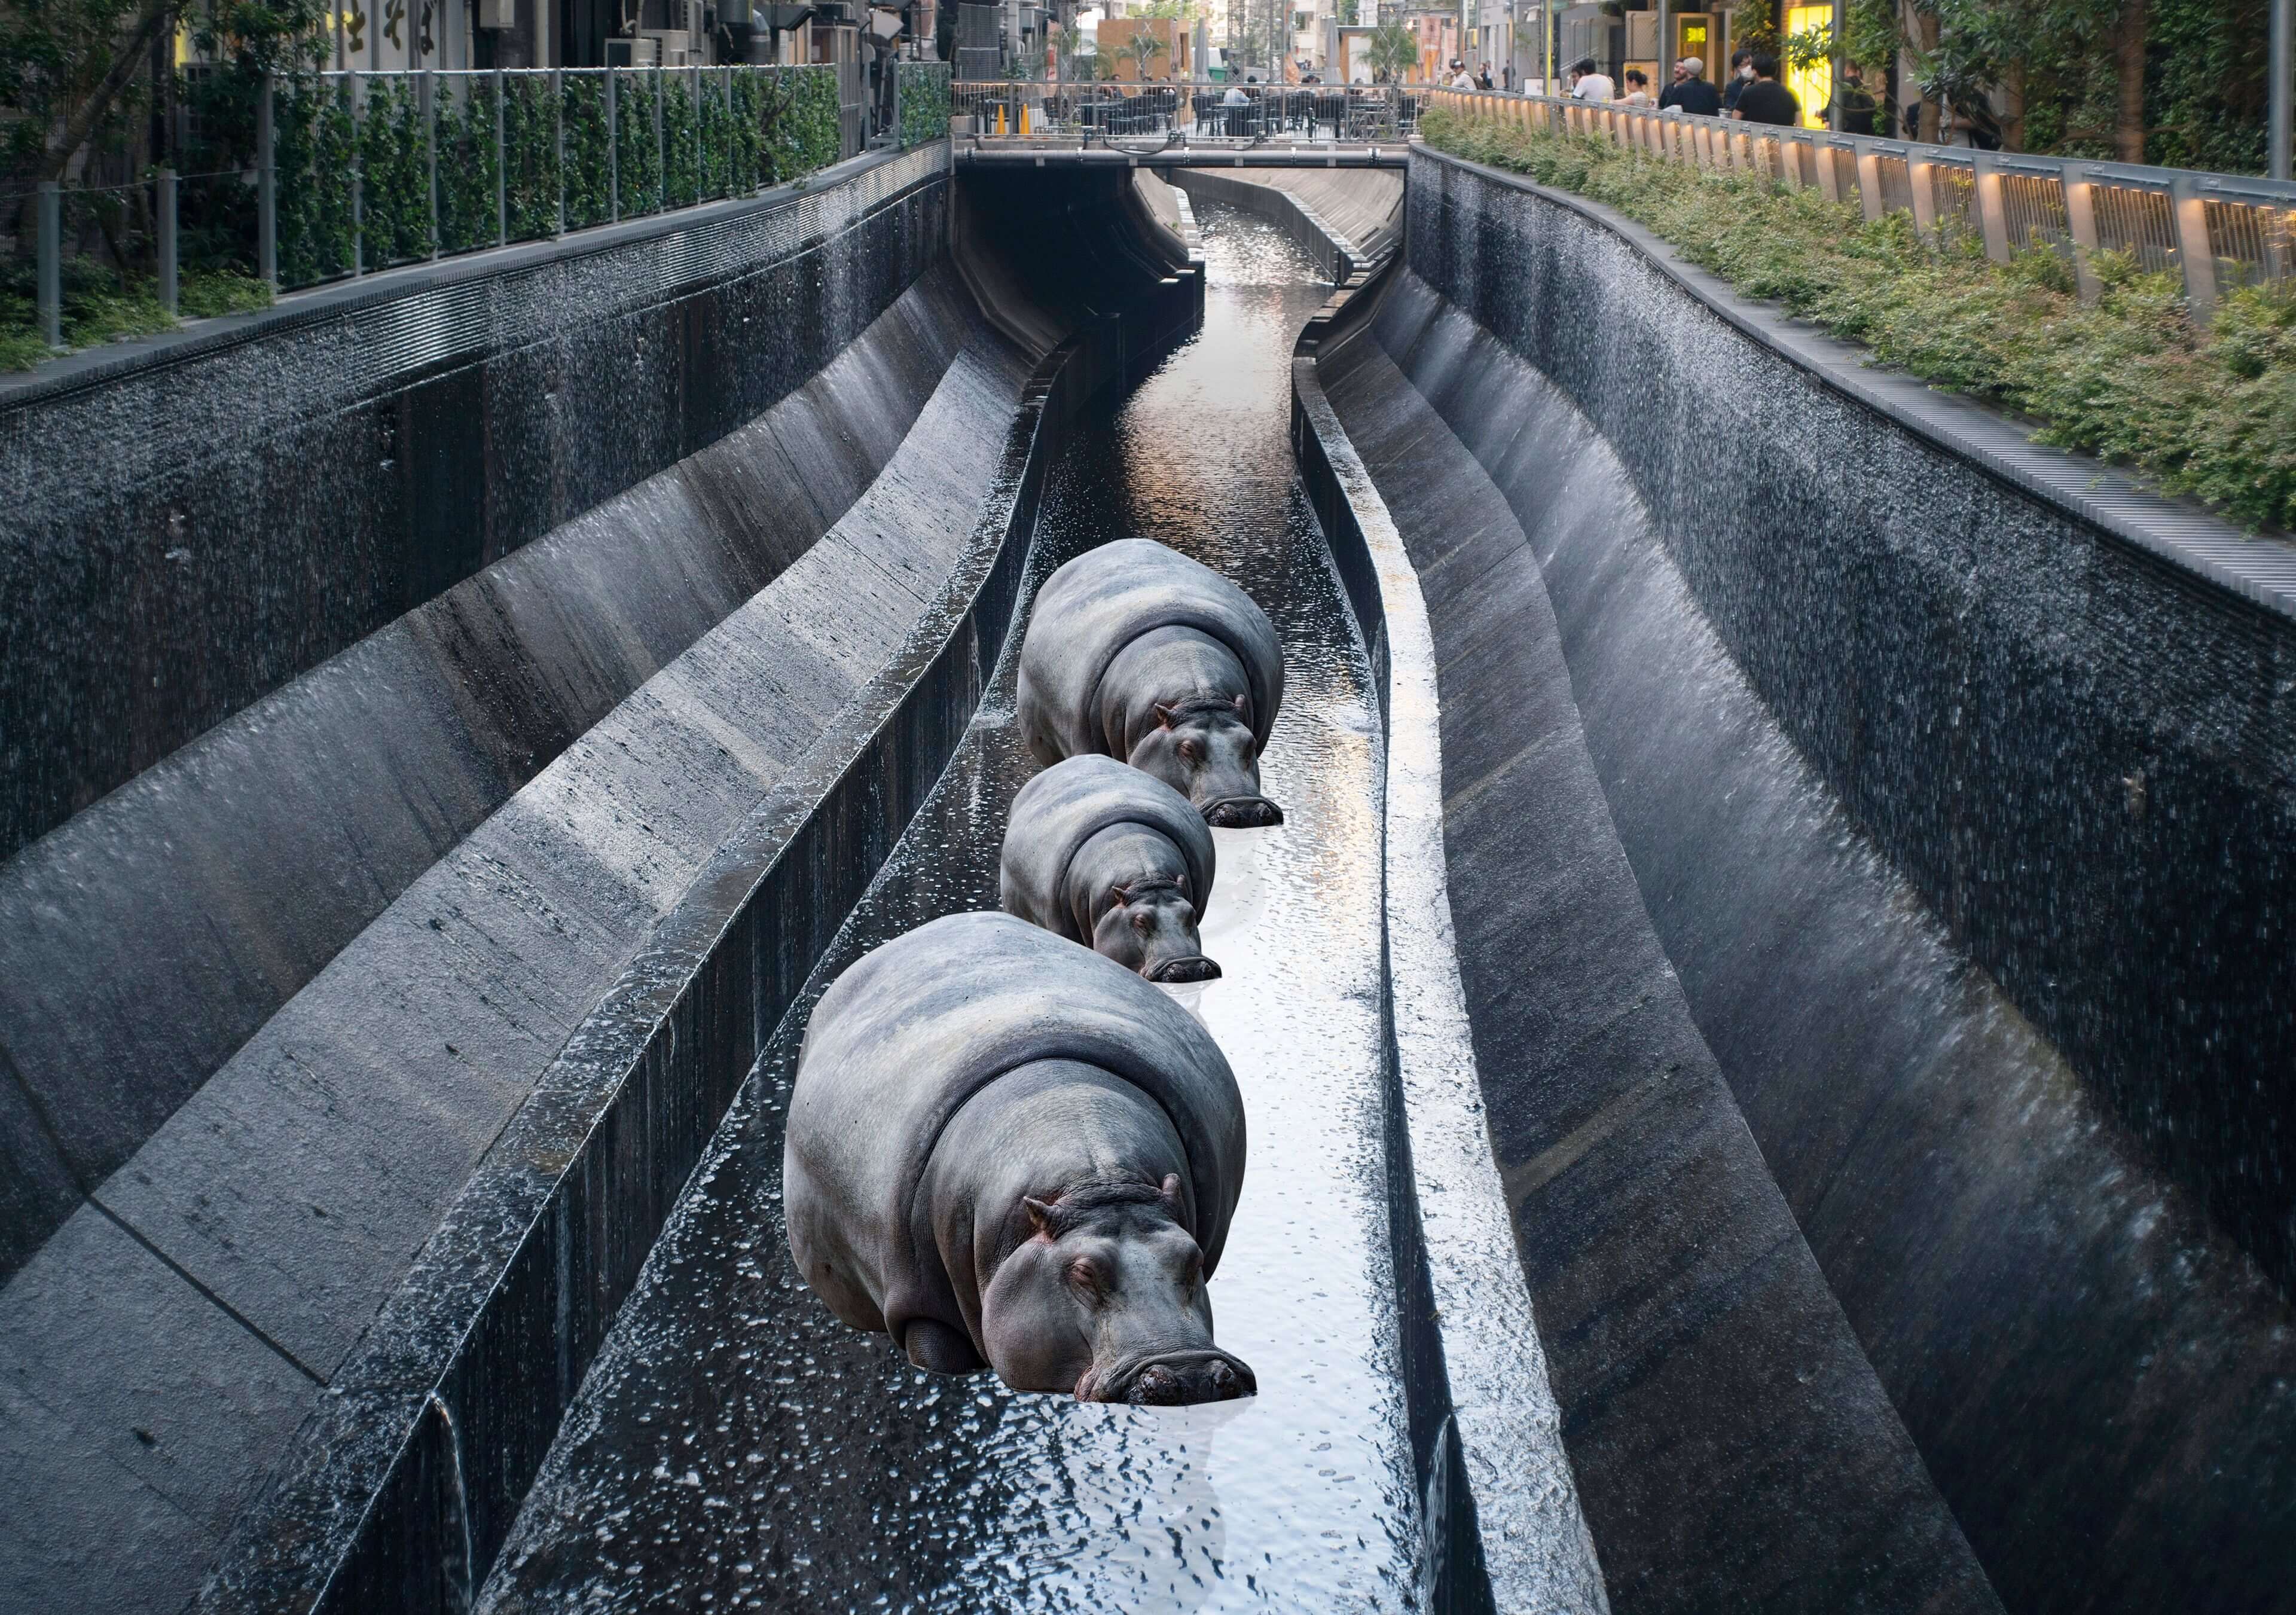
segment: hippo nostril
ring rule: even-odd
[[[1166,960],[1149,971],[1149,980],[1161,984],[1185,984],[1218,980],[1222,974],[1221,967],[1210,958],[1198,955]]]
[[[1202,809],[1208,824],[1214,828],[1242,829],[1275,827],[1284,823],[1282,810],[1275,803],[1263,797],[1232,797],[1219,799]]]
[[[1179,1377],[1168,1370],[1160,1367],[1149,1367],[1139,1375],[1129,1390],[1128,1401],[1136,1406],[1177,1406],[1185,1402],[1185,1389]]]
[[[1240,1383],[1234,1372],[1226,1363],[1214,1363],[1209,1376],[1215,1399],[1232,1399],[1239,1394]]]

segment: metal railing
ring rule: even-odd
[[[2018,250],[2041,245],[2066,256],[2084,299],[2101,291],[2092,257],[2100,251],[2129,252],[2145,270],[2177,274],[2194,319],[2207,321],[2221,291],[2236,286],[2296,280],[2296,184],[2248,176],[2094,160],[2013,154],[1735,121],[1612,102],[1597,103],[1542,95],[1437,89],[1431,103],[1548,132],[1586,135],[1712,171],[1758,175],[1859,206],[1869,221],[1894,209],[1907,211],[1925,236],[1974,236],[1989,258],[2005,262]]]
[[[1276,139],[1350,142],[1395,138],[1414,129],[1427,92],[1416,87],[1390,96],[1386,90],[1357,86],[1245,86],[1242,104],[1228,102],[1226,86],[1185,83],[1091,81],[1070,82],[960,82],[953,86],[952,113],[973,120],[971,132],[988,137],[1135,140],[1183,135],[1193,141],[1255,142]]]
[[[196,176],[197,191],[164,167],[142,185],[136,216],[152,220],[139,252],[162,308],[177,310],[179,192],[199,203],[184,224],[244,221],[251,275],[279,291],[755,193],[860,152],[871,135],[903,146],[947,136],[949,70],[936,63],[896,65],[898,93],[872,102],[855,71],[831,65],[298,73],[266,79],[260,91],[252,153],[240,171]],[[70,262],[98,225],[81,224],[102,198],[80,187],[46,185],[35,200],[37,332],[49,348],[61,347]]]

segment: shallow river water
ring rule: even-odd
[[[878,943],[945,913],[996,905],[996,852],[1011,797],[1033,770],[1013,726],[1010,655],[960,750],[727,1115],[584,1385],[480,1601],[490,1611],[587,1609],[1188,1611],[1256,1608],[1366,1611],[1412,1607],[1419,1536],[1398,1374],[1379,1122],[1377,772],[1366,663],[1288,452],[1288,365],[1295,332],[1328,291],[1289,242],[1248,215],[1202,208],[1210,280],[1204,330],[1118,406],[1082,426],[1050,478],[1028,586],[1080,550],[1125,535],[1157,537],[1226,573],[1267,608],[1286,645],[1288,691],[1262,774],[1288,821],[1274,831],[1223,832],[1204,944],[1226,971],[1194,1004],[1234,1066],[1247,1104],[1250,1164],[1212,1297],[1218,1340],[1257,1371],[1257,1398],[1188,1409],[1115,1407],[1006,1390],[991,1374],[943,1380],[912,1370],[886,1338],[844,1329],[790,1269],[779,1203],[783,1114],[805,1014],[821,987]]]

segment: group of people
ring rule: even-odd
[[[1658,110],[1677,109],[1687,114],[1726,117],[1750,122],[1784,127],[1798,125],[1803,112],[1798,97],[1780,81],[1779,59],[1768,52],[1741,50],[1733,54],[1729,86],[1720,89],[1706,79],[1704,60],[1696,56],[1685,57],[1674,65],[1671,84],[1653,99]],[[1612,79],[1588,56],[1569,69],[1569,93],[1575,98],[1594,102],[1620,101],[1623,104],[1653,104],[1647,75],[1636,67],[1625,70],[1626,93],[1621,95]],[[1874,135],[1878,102],[1863,83],[1860,67],[1846,63],[1838,104],[1841,133]]]

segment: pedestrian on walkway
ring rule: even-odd
[[[1744,91],[1752,81],[1752,52],[1742,49],[1733,53],[1731,60],[1731,73],[1729,84],[1724,94],[1722,104],[1724,116],[1738,118],[1738,103]]]
[[[1775,57],[1767,53],[1755,53],[1751,59],[1752,78],[1738,99],[1737,115],[1745,121],[1780,127],[1797,126],[1802,112],[1797,97],[1777,81],[1778,63]]]
[[[1652,98],[1649,91],[1648,77],[1640,68],[1628,68],[1623,75],[1627,91],[1621,99],[1624,104],[1646,106],[1652,104]]]
[[[1614,99],[1617,94],[1615,84],[1610,77],[1597,70],[1595,60],[1592,57],[1584,57],[1571,70],[1573,76],[1571,94],[1576,98],[1590,102],[1607,102]]]
[[[1659,104],[1661,110],[1670,107],[1677,108],[1685,113],[1702,116],[1718,116],[1722,109],[1722,99],[1719,92],[1703,78],[1705,67],[1702,58],[1689,56],[1677,63],[1674,71],[1674,81],[1660,96]]]

